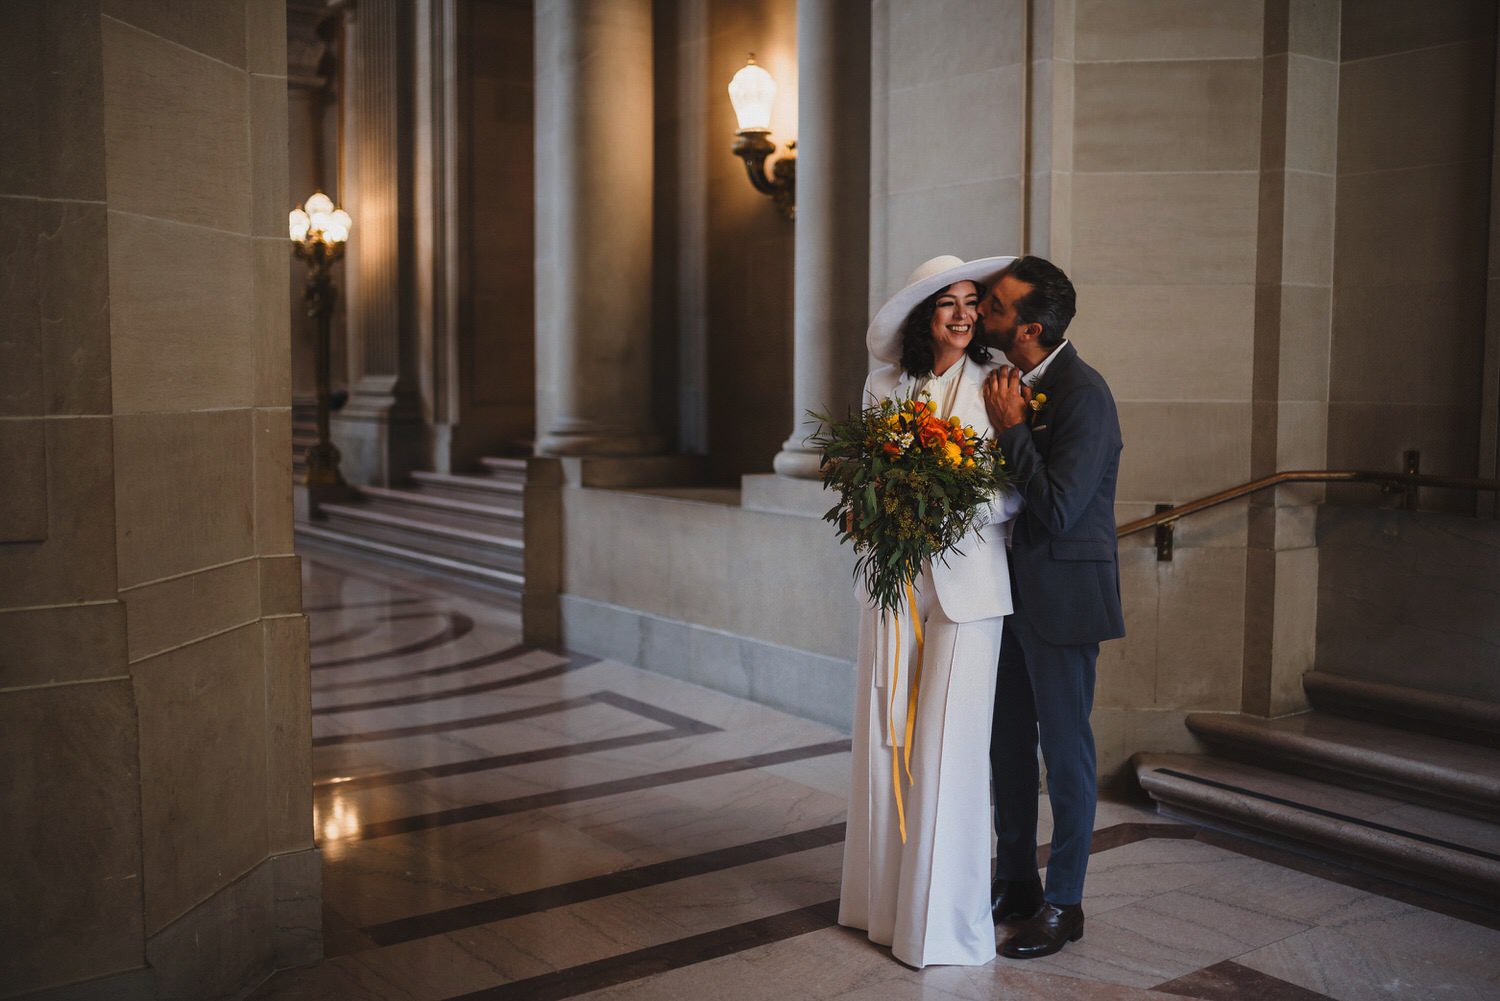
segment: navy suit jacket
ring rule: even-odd
[[[1031,420],[999,433],[998,440],[1026,503],[1013,528],[1011,558],[1016,610],[1048,642],[1059,645],[1087,644],[1124,636],[1115,527],[1114,502],[1122,441],[1115,401],[1103,377],[1080,359],[1071,343],[1063,344],[1034,389],[1048,398]]]

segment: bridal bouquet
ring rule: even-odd
[[[954,418],[944,422],[928,399],[884,400],[841,421],[814,414],[823,427],[809,440],[823,451],[823,485],[837,489],[840,500],[823,518],[838,526],[840,542],[851,542],[858,557],[855,572],[880,610],[897,611],[925,561],[944,558],[975,525],[981,507],[1011,480],[999,445]]]

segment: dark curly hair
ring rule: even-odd
[[[902,329],[902,350],[900,364],[903,371],[912,376],[925,376],[932,372],[935,361],[935,355],[931,330],[931,322],[935,314],[938,299],[953,286],[949,285],[927,297],[909,313]],[[988,363],[991,359],[990,350],[979,342],[978,337],[973,337],[965,351],[969,359],[981,364]],[[973,281],[981,301],[987,292],[987,286]]]

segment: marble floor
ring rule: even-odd
[[[279,973],[251,995],[264,1001],[412,1001],[545,999],[844,999],[1255,999],[1261,1001],[1500,998],[1500,924],[1389,884],[1162,818],[1136,803],[1101,803],[1086,898],[1085,938],[1048,960],[912,970],[835,921],[849,741],[825,726],[625,665],[521,645],[516,612],[495,600],[392,569],[310,549],[304,553],[305,605],[311,618],[317,837],[324,852],[325,960]]]

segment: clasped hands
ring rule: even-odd
[[[983,399],[990,422],[996,434],[1023,423],[1032,398],[1032,389],[1022,383],[1020,370],[1014,367],[1007,366],[990,373],[983,384]]]

